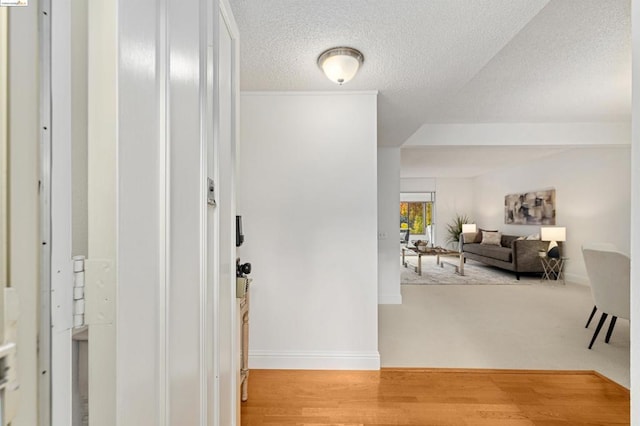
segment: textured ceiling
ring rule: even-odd
[[[602,121],[629,121],[631,109],[631,43],[630,2],[625,0],[553,0],[449,101],[444,103],[428,119],[432,122],[577,122]]]
[[[424,123],[449,122],[511,122],[628,120],[630,115],[631,54],[630,39],[630,0],[256,0],[230,0],[241,33],[241,89],[247,90],[379,90],[378,145],[399,146]],[[329,82],[317,67],[316,58],[325,49],[340,45],[355,47],[365,54],[364,66],[354,80],[341,87]]]

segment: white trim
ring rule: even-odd
[[[334,96],[338,95],[355,96],[369,95],[376,96],[380,93],[376,90],[365,90],[361,91],[241,91],[240,96]]]
[[[222,237],[225,233],[221,231],[217,233],[219,259],[229,260],[233,266],[237,255],[235,244],[236,186],[235,176],[237,156],[239,104],[239,31],[230,6],[227,0],[219,0],[217,22],[222,19],[230,38],[230,109],[230,152],[229,177],[230,191],[229,206],[220,205],[217,209],[230,209],[230,223],[221,221],[224,216],[218,210],[218,228],[227,227],[230,232],[229,240],[223,242]],[[218,303],[223,304],[228,303],[230,318],[221,319],[218,315],[219,323],[225,326],[226,321],[230,319],[231,331],[231,339],[219,347],[215,354],[219,360],[223,353],[230,349],[231,355],[230,364],[231,376],[228,390],[220,388],[217,397],[220,401],[223,392],[230,394],[230,406],[226,407],[220,403],[218,421],[227,418],[231,421],[231,426],[240,425],[239,384],[239,373],[240,349],[238,340],[239,330],[237,307],[237,302],[235,296],[235,271],[224,271],[218,263],[218,286],[230,286],[233,290],[229,301],[218,296]],[[228,65],[221,60],[220,35],[221,28],[214,27],[218,33],[215,44],[217,48],[216,56],[217,60],[215,78],[220,93],[216,94],[217,101],[214,107],[219,111],[215,114],[219,124],[215,131],[216,139],[218,144],[228,143],[222,137],[221,129],[222,125],[220,113],[226,106],[220,96],[221,91],[220,84],[220,67]],[[220,162],[223,156],[219,155],[216,161],[217,177],[219,188],[215,191],[222,197],[222,187],[224,180],[220,175]],[[229,282],[225,282],[221,279],[230,273]],[[230,410],[229,416],[226,416],[226,410]],[[223,150],[218,146],[218,152]],[[220,376],[225,372],[220,371]]]
[[[72,342],[73,310],[72,217],[71,135],[72,123],[71,88],[71,2],[54,2],[51,11],[51,200],[51,312],[51,425],[56,426],[72,424]]]
[[[227,0],[222,0],[222,12],[231,34],[231,94],[230,134],[231,178],[231,223],[226,224],[231,227],[231,236],[230,249],[231,259],[235,260],[238,255],[235,243],[235,220],[237,212],[237,187],[236,180],[237,176],[238,154],[240,97],[240,55],[239,30],[230,6]],[[235,400],[231,402],[235,409],[231,417],[233,426],[240,426],[241,422],[240,405],[240,329],[238,307],[235,291],[236,277],[232,271],[231,284],[233,289],[231,299],[232,349],[232,369],[235,373],[232,378],[231,387],[232,395],[235,395]]]
[[[158,247],[158,266],[159,270],[158,293],[158,322],[157,326],[158,340],[158,366],[157,370],[158,390],[157,418],[158,426],[168,426],[170,417],[169,372],[169,361],[168,357],[169,349],[169,287],[170,267],[169,263],[170,253],[170,210],[171,201],[170,192],[170,132],[168,114],[168,109],[170,92],[169,87],[169,56],[167,0],[160,0],[158,6],[157,54],[158,110],[158,144],[159,148],[158,187],[159,196],[158,215],[159,234]]]
[[[282,352],[253,350],[249,352],[249,369],[303,369],[326,370],[380,370],[380,357],[379,352],[375,351],[369,352],[342,352],[290,351]]]
[[[640,1],[633,0],[631,6],[632,52],[632,135],[631,160],[631,218],[637,218],[640,213]],[[640,258],[638,253],[640,249],[640,227],[637,220],[632,219],[630,226],[631,288],[630,300],[631,312],[630,322],[634,322],[640,311]],[[640,389],[638,385],[640,378],[640,363],[638,354],[640,343],[640,328],[633,326],[631,330],[631,361],[630,365],[631,387],[631,424],[640,424]]]
[[[122,134],[120,124],[120,75],[119,54],[121,45],[117,27],[120,22],[120,2],[88,2],[88,116],[87,196],[88,216],[88,255],[85,290],[87,302],[85,315],[88,320],[90,337],[88,343],[89,409],[92,426],[109,426],[117,424],[117,419],[121,414],[121,407],[117,402],[122,368],[127,364],[121,360],[122,346],[118,343],[122,336],[118,327],[118,320],[127,309],[121,310],[120,290],[118,283],[122,277],[119,265],[125,255],[122,251],[121,236],[123,207],[119,180],[123,166],[120,160]],[[97,281],[92,281],[91,264],[96,265],[109,265],[108,270],[94,270]],[[95,303],[99,294],[112,296],[103,303]],[[91,318],[100,319],[92,323]]]
[[[220,308],[221,304],[220,297],[220,227],[219,210],[215,209],[212,214],[213,230],[209,229],[209,222],[207,226],[208,250],[213,251],[212,261],[206,265],[213,270],[212,276],[213,284],[211,299],[212,303],[212,377],[212,390],[213,396],[211,405],[213,421],[213,426],[220,426],[221,400],[221,385],[220,377],[221,365],[220,360],[222,351],[220,317],[221,319]],[[212,150],[207,152],[207,176],[213,178],[218,187],[216,197],[219,197],[221,189],[220,184],[219,163],[218,159],[220,134],[220,117],[219,108],[220,104],[219,83],[219,73],[220,61],[219,57],[220,43],[220,30],[219,26],[220,14],[220,2],[215,1],[212,6],[211,39],[207,41],[212,45],[211,59],[212,73],[211,106],[210,117],[212,121],[212,143],[207,145],[207,149]]]
[[[52,425],[51,410],[51,240],[51,69],[51,0],[43,0],[38,3],[38,25],[40,33],[39,41],[40,91],[40,138],[39,145],[40,157],[39,172],[40,188],[39,192],[40,258],[40,286],[38,347],[38,422],[38,426],[48,426]]]
[[[237,42],[239,39],[239,31],[237,23],[233,15],[231,7],[228,0],[219,0],[219,12],[222,16],[224,20],[227,25],[232,40]]]
[[[379,294],[379,298],[378,303],[380,305],[390,304],[388,305],[397,304],[402,304],[402,297],[401,293],[396,293],[398,294]]]
[[[208,357],[213,355],[209,350],[209,339],[212,339],[209,318],[207,261],[208,235],[207,229],[208,207],[207,197],[208,187],[207,183],[208,171],[207,145],[208,141],[207,122],[208,118],[207,114],[208,88],[207,84],[208,74],[208,23],[213,20],[213,16],[208,15],[207,0],[199,0],[199,7],[199,92],[200,132],[200,206],[199,219],[200,223],[199,260],[200,271],[199,275],[200,305],[199,310],[200,318],[199,355],[200,383],[200,426],[207,426],[210,414],[208,381],[209,377],[208,364]]]
[[[8,16],[6,8],[0,8],[0,290],[8,284],[8,243],[7,245],[8,237],[7,219],[8,211],[8,163],[7,159],[8,153],[7,149],[8,131],[8,47]],[[0,343],[4,341],[4,327],[3,318],[0,318]]]

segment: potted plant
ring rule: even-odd
[[[448,236],[447,243],[458,243],[460,239],[460,235],[462,232],[462,225],[464,224],[473,223],[470,218],[466,215],[462,215],[456,214],[455,219],[450,223],[446,227]]]

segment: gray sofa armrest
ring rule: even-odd
[[[550,242],[537,240],[514,240],[512,246],[514,267],[516,271],[525,272],[535,272],[542,271],[542,264],[538,252],[542,250],[546,251]]]

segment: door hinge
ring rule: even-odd
[[[85,326],[85,256],[75,256],[73,259],[73,277],[74,281],[73,292],[73,327],[77,328]]]
[[[85,262],[85,324],[90,325],[105,325],[114,324],[115,318],[116,272],[114,266],[114,262],[108,259],[100,260],[87,259]]]

